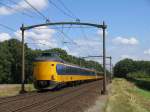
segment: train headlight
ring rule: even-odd
[[[51,80],[55,80],[53,74],[51,77]]]

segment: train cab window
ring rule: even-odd
[[[53,55],[50,53],[42,53],[41,56],[44,57],[51,57]]]
[[[60,64],[59,63],[56,67],[57,73],[60,74],[64,74],[64,67]]]

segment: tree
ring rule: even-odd
[[[8,41],[4,41],[6,42],[1,43],[3,42],[0,42],[0,83],[11,83],[12,82],[11,75],[12,75],[10,71],[11,71],[12,64],[11,61],[13,61],[11,53],[9,51]]]
[[[21,83],[21,78],[22,60],[22,43],[18,40],[14,39],[10,39],[10,40],[2,42],[0,42],[0,83]],[[81,66],[81,67],[92,68],[98,71],[102,71],[103,70],[101,66],[98,62],[92,61],[88,61],[84,59],[70,55],[68,55],[66,51],[59,48],[50,49],[46,50],[33,50],[30,48],[25,44],[25,77],[26,83],[29,83],[33,81],[33,76],[32,78],[33,72],[33,63],[35,58],[39,56],[42,52],[51,52],[58,53],[63,60],[69,63]]]
[[[21,73],[22,65],[21,61],[22,53],[21,55],[22,51],[21,53],[22,44],[19,40],[13,39],[9,39],[11,40],[5,41],[0,43],[0,55],[1,53],[0,58],[0,83],[20,83],[21,81]],[[32,50],[27,47],[27,45],[25,45],[25,49],[26,53],[25,52],[26,56],[25,54],[26,61],[25,65],[26,67],[25,71],[27,75],[26,75],[27,77],[26,78],[31,81],[32,73],[32,66],[33,68],[32,64],[34,56],[32,56]]]
[[[10,70],[11,74],[12,83],[20,83],[21,81],[21,65],[22,67],[21,63],[21,59],[22,53],[21,55],[22,52],[21,51],[22,45],[20,41],[15,39],[10,39],[8,42],[8,49],[12,56],[11,65],[11,72]]]
[[[126,77],[128,73],[133,72],[136,70],[135,62],[131,59],[125,59],[123,60],[122,60],[117,63],[116,64],[114,68],[114,76],[119,77]]]

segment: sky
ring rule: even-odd
[[[100,24],[104,21],[107,25],[106,38],[106,56],[112,56],[113,62],[114,64],[120,60],[126,58],[130,58],[136,60],[150,60],[150,24],[150,0],[25,0],[29,3],[41,13],[43,14],[41,15],[32,8],[23,0],[0,0],[0,42],[7,40],[12,38],[21,39],[20,30],[21,25],[23,24],[26,26],[37,24],[44,23],[46,22],[45,17],[51,21],[49,22],[71,21],[75,21],[78,19],[82,22],[86,22]],[[33,49],[46,49],[58,47],[66,50],[70,54],[80,57],[91,55],[102,55],[102,30],[98,29],[90,27],[91,28],[82,28],[86,26],[80,26],[77,28],[71,28],[77,26],[63,26],[61,25],[56,27],[48,26],[33,29],[25,32],[25,42]],[[10,30],[2,26],[3,25],[13,28]],[[94,58],[91,59],[98,60],[102,63],[102,59]]]

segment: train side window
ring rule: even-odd
[[[62,67],[61,71],[64,76],[65,73],[65,66],[63,65],[61,65]]]
[[[72,76],[74,74],[74,70],[72,66],[71,68],[71,72]]]
[[[66,73],[67,75],[70,74],[70,67],[68,66],[66,66]]]
[[[89,75],[92,75],[93,74],[91,70],[89,73]]]
[[[73,74],[75,74],[75,68],[73,66]]]
[[[79,75],[81,75],[81,69],[79,69]]]
[[[66,75],[67,73],[67,66],[64,66],[63,64],[63,75]]]
[[[70,74],[70,67],[68,66],[67,70],[68,68],[68,74]]]
[[[76,68],[76,74],[79,75],[79,68]]]
[[[71,67],[69,67],[69,73],[71,76],[72,72]]]
[[[78,68],[75,68],[75,74],[79,75],[78,74]]]

